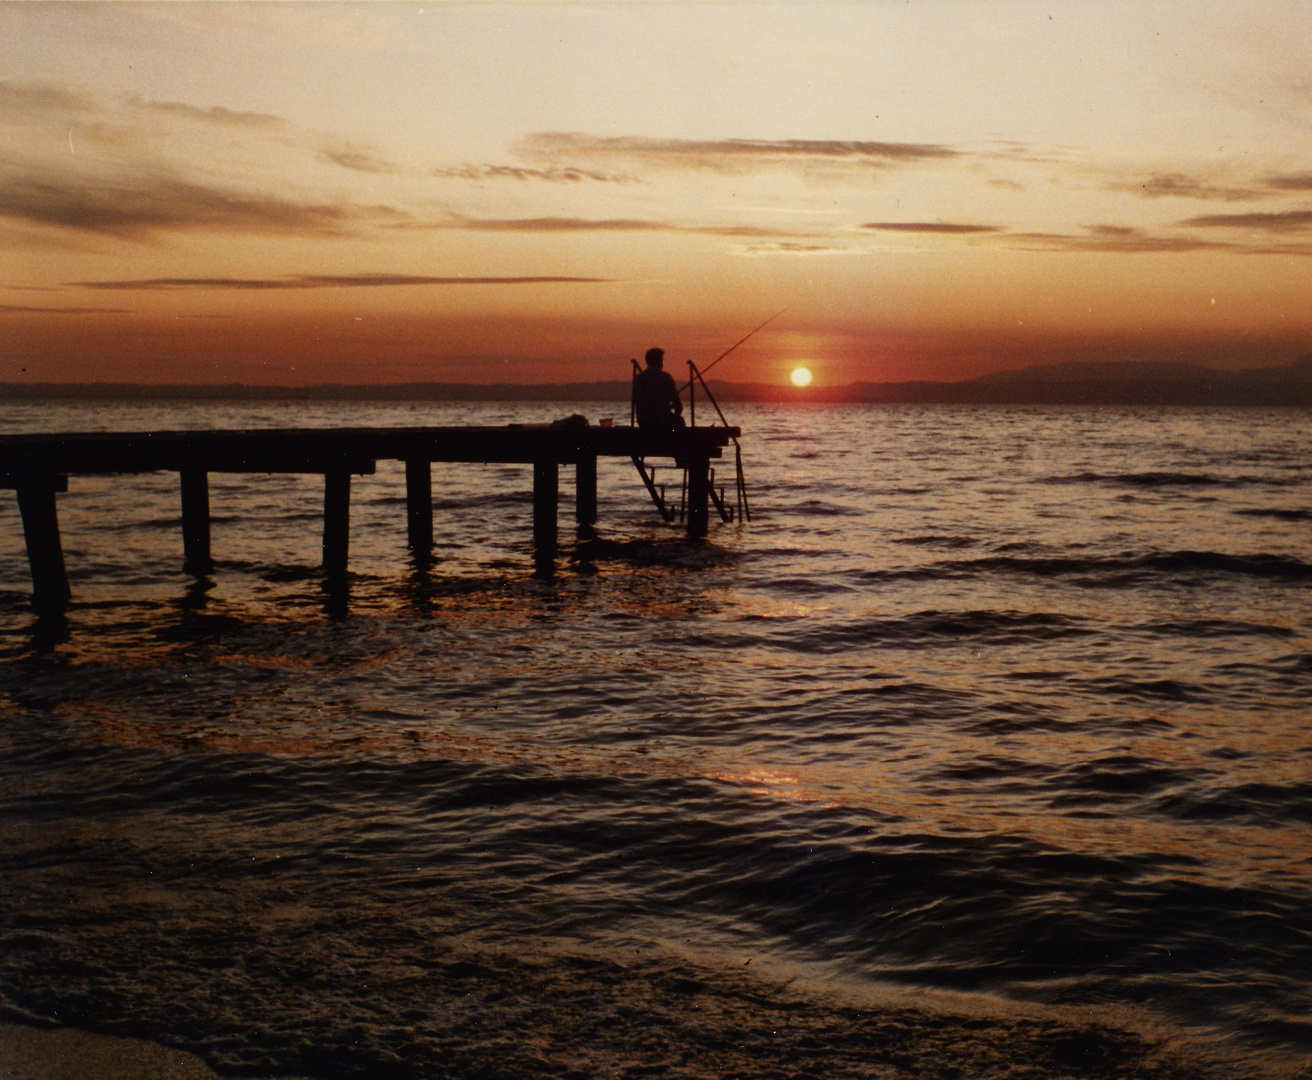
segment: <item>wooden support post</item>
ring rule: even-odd
[[[593,455],[580,457],[576,465],[576,489],[575,512],[576,522],[581,525],[594,525],[597,519],[597,458]]]
[[[703,538],[708,534],[709,514],[709,460],[705,454],[689,454],[686,460],[688,482],[686,527],[688,538]]]
[[[431,471],[431,463],[424,459],[407,459],[405,463],[406,474],[408,545],[419,557],[427,557],[431,552],[433,537]]]
[[[22,519],[33,586],[32,606],[39,616],[59,615],[65,611],[71,597],[62,550],[55,497],[57,492],[67,490],[66,478],[46,475],[19,480],[16,491]]]
[[[554,555],[557,545],[557,525],[559,465],[553,460],[538,460],[533,465],[533,507],[534,544],[538,555]]]
[[[208,573],[213,567],[211,556],[211,531],[208,475],[204,469],[182,469],[180,474],[182,523],[184,550],[184,569],[192,574],[201,575]]]
[[[330,574],[344,574],[348,564],[349,537],[350,472],[343,469],[325,473],[323,543],[323,569]]]

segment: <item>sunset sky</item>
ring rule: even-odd
[[[1178,359],[1229,367],[1281,365],[1312,349],[1312,3],[1175,2],[541,3],[0,4],[0,381],[252,382],[542,382],[626,378],[628,358],[660,344],[673,365],[709,360],[771,314],[788,309],[715,372],[730,381],[786,382],[793,367],[809,366],[818,384],[962,376],[1064,359]]]

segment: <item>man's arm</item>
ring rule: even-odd
[[[683,410],[682,403],[678,391],[677,385],[672,375],[666,372],[666,381],[669,400],[672,405],[676,415],[681,415]]]

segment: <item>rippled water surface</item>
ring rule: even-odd
[[[58,504],[75,603],[64,627],[34,624],[21,528],[12,493],[0,493],[0,1005],[5,1017],[145,1036],[201,1052],[220,1071],[323,1077],[781,1077],[1312,1076],[1312,431],[1306,411],[737,407],[755,521],[719,526],[700,544],[659,522],[630,463],[602,460],[598,537],[573,537],[570,469],[562,469],[562,550],[553,575],[534,570],[529,469],[515,466],[434,466],[436,562],[426,570],[405,551],[404,472],[392,462],[352,484],[351,577],[337,586],[318,572],[322,482],[312,476],[212,476],[214,574],[198,580],[183,574],[176,475],[74,478]],[[508,422],[608,416],[615,406],[108,405],[0,405],[3,431]]]

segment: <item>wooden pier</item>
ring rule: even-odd
[[[553,557],[557,544],[559,471],[562,464],[575,467],[576,522],[589,527],[597,522],[597,458],[675,457],[688,472],[686,526],[690,538],[706,536],[712,498],[710,465],[741,432],[735,426],[692,427],[675,435],[653,435],[633,427],[590,426],[580,421],[498,427],[376,428],[0,435],[0,487],[16,490],[33,582],[33,608],[40,614],[59,614],[69,605],[70,592],[59,533],[56,495],[68,490],[68,476],[173,472],[179,473],[184,567],[194,574],[211,570],[209,473],[310,473],[324,477],[323,567],[331,575],[347,571],[351,476],[372,474],[379,459],[405,462],[408,544],[425,559],[433,542],[431,471],[433,463],[519,463],[533,466],[533,542],[540,557]]]

